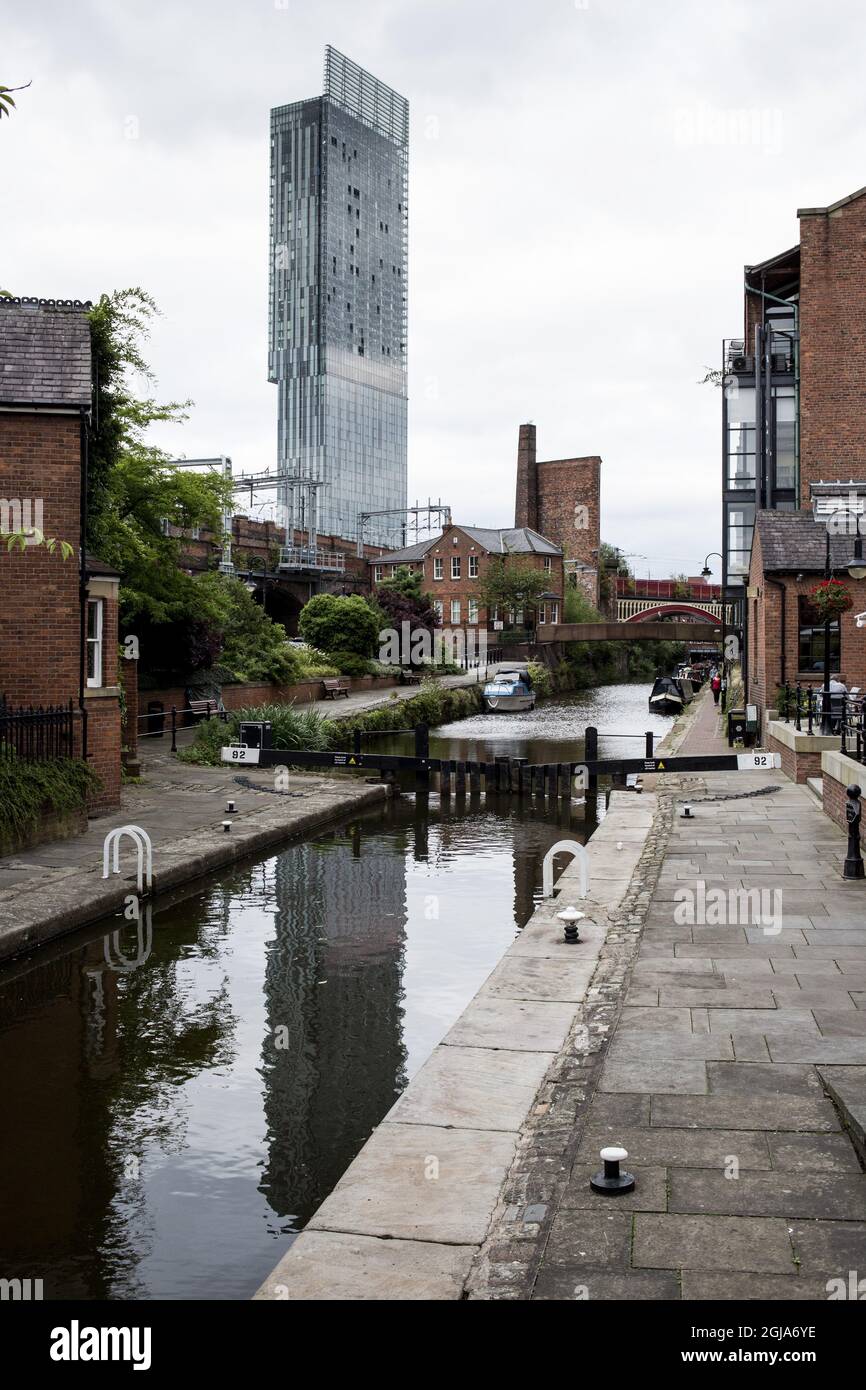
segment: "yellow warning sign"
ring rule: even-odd
[[[657,765],[657,770],[663,770],[665,765],[663,761],[658,761],[656,767]]]
[[[356,760],[353,756],[348,759],[348,765],[357,765]]]

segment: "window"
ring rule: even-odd
[[[545,556],[543,559],[543,568],[546,573],[550,573],[551,569],[552,562],[551,557]]]
[[[450,606],[450,620],[452,624],[459,624],[461,620],[461,604],[459,599],[452,599]]]
[[[796,436],[795,403],[793,391],[780,391],[775,393],[775,475],[774,484],[776,489],[794,489],[796,485]]]
[[[470,598],[468,601],[468,622],[475,625],[478,621],[479,605],[476,599]]]
[[[734,582],[748,574],[755,517],[755,504],[751,503],[729,503],[727,510],[727,533],[728,573]]]
[[[825,630],[817,612],[806,596],[800,595],[798,599],[798,620],[799,634],[798,667],[800,672],[820,673],[823,677],[824,667],[824,648]],[[840,669],[841,659],[841,637],[838,617],[830,623],[830,672]]]
[[[477,578],[479,573],[478,568],[478,557],[474,555],[469,557],[468,566],[468,573],[470,578]]]
[[[538,621],[539,625],[544,625],[547,621],[547,604],[543,602],[539,604],[538,613]]]
[[[461,577],[461,557],[457,556],[451,556],[451,580],[458,579]]]
[[[434,580],[441,580],[443,577],[443,562],[442,558],[434,558],[433,565],[433,576]]]
[[[551,624],[555,625],[559,623],[559,601],[554,601],[551,605]]]
[[[382,581],[384,577],[384,565],[376,565],[374,568],[374,579],[377,584]]]
[[[97,688],[102,686],[102,656],[103,610],[104,603],[102,599],[88,599],[87,604],[87,635],[86,639],[87,675],[87,686]]]
[[[436,599],[433,603],[434,610],[441,624],[444,616],[444,605],[442,600]]]
[[[755,389],[738,386],[736,390],[731,390],[725,397],[724,404],[726,431],[726,484],[729,489],[754,489],[756,476]]]

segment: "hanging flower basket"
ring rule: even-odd
[[[848,588],[839,581],[831,579],[821,583],[811,593],[810,600],[817,612],[821,621],[833,620],[853,606],[853,600]]]

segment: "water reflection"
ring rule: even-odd
[[[290,848],[153,914],[151,953],[131,971],[113,968],[139,951],[138,926],[119,917],[0,975],[0,1103],[15,1132],[0,1148],[0,1241],[4,1277],[43,1278],[48,1298],[247,1297],[255,1288],[336,1181],[415,1071],[465,1006],[532,910],[545,851],[561,834],[565,810],[506,804],[495,810],[475,797],[443,809],[434,795],[427,806],[405,799],[386,814]]]
[[[153,913],[152,922],[127,923],[122,915],[0,972],[0,1105],[7,1127],[0,1153],[0,1278],[43,1278],[47,1298],[246,1298],[253,1292],[345,1169],[412,1075],[451,1026],[532,912],[546,850],[566,833],[583,838],[585,808],[571,802],[485,798],[472,790],[441,805],[437,796],[404,798],[389,811],[271,855]],[[454,758],[510,754],[546,761],[577,760],[583,726],[638,733],[670,722],[647,715],[645,687],[613,687],[539,708],[530,716],[482,716],[438,733],[435,748]]]

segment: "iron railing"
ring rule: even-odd
[[[866,730],[864,726],[864,710],[866,699],[862,694],[830,693],[830,717],[832,733],[841,736],[841,752],[859,762],[866,763]],[[779,686],[778,714],[787,724],[793,721],[796,730],[807,734],[820,733],[822,720],[823,687],[817,686],[802,686],[798,683],[794,686],[789,685]]]
[[[866,728],[864,728],[864,714],[866,714],[866,698],[859,695],[844,697],[844,709],[839,720],[839,731],[841,735],[840,752],[860,763],[866,765]]]
[[[0,759],[18,758],[28,761],[44,761],[57,758],[72,758],[74,754],[74,707],[71,699],[67,705],[52,705],[14,709],[9,706],[5,696],[0,701]]]

